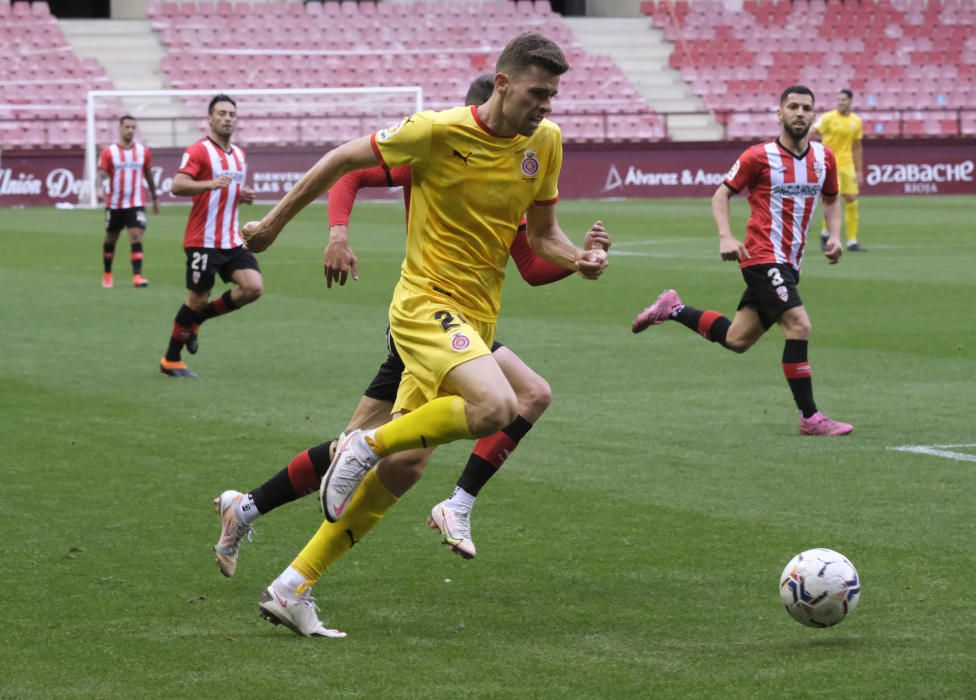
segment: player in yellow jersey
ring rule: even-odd
[[[568,64],[559,46],[539,34],[525,33],[510,41],[496,63],[495,91],[484,105],[413,114],[392,127],[342,145],[324,156],[261,221],[247,224],[242,233],[255,253],[268,248],[296,213],[323,194],[344,172],[376,165],[410,165],[413,174],[406,253],[390,310],[391,333],[405,366],[394,409],[401,416],[378,429],[352,432],[337,446],[336,455],[322,481],[322,502],[327,521],[288,568],[262,593],[261,615],[306,636],[345,636],[323,626],[309,591],[326,569],[375,526],[397,499],[371,469],[381,458],[409,451],[426,459],[437,445],[489,435],[509,425],[518,413],[515,391],[490,352],[508,252],[522,214],[526,213],[528,242],[540,257],[592,280],[600,276],[608,263],[604,249],[584,250],[573,245],[561,229],[555,215],[562,150],[560,129],[546,118]]]
[[[844,201],[844,221],[848,250],[854,252],[865,252],[858,242],[858,204],[859,186],[863,181],[862,119],[850,111],[853,95],[850,89],[843,89],[838,92],[836,109],[824,113],[814,125],[814,132],[820,134],[822,142],[834,152],[838,170],[839,192]],[[826,245],[827,233],[825,228],[821,233],[822,248]]]

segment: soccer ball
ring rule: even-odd
[[[779,593],[787,611],[798,622],[811,627],[829,627],[840,623],[857,607],[861,589],[859,575],[851,562],[841,554],[829,549],[817,548],[802,552],[791,559],[780,577]]]

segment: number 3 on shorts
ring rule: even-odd
[[[201,271],[206,271],[207,267],[208,257],[208,253],[201,253],[198,251],[194,251],[192,255],[191,265],[190,266],[192,270]]]
[[[777,287],[785,283],[781,275],[779,270],[776,268],[772,268],[768,270],[767,274],[770,280],[772,286]]]

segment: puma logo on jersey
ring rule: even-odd
[[[468,165],[468,159],[472,156],[473,152],[470,152],[466,155],[461,154],[457,149],[452,150],[452,155],[462,160],[467,167]]]

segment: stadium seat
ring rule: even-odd
[[[800,0],[795,2],[746,0],[737,13],[709,3],[644,3],[641,11],[654,17],[654,25],[663,29],[667,38],[676,42],[668,61],[710,109],[766,110],[771,98],[769,86],[800,82],[810,85],[820,95],[832,95],[841,85],[855,90],[855,110],[862,112],[918,106],[933,110],[906,127],[914,132],[958,133],[955,109],[976,107],[976,92],[970,88],[976,78],[976,45],[971,38],[976,30],[976,4],[971,2],[892,0],[843,4],[845,14],[841,17],[836,0]],[[796,71],[792,53],[784,48],[792,37],[792,27],[802,25],[815,27],[817,50],[804,54],[804,67]],[[871,123],[886,136],[900,131],[898,118],[882,115]],[[745,135],[752,129],[750,120],[729,120],[730,132]],[[743,12],[751,16],[749,21],[742,21]]]
[[[636,113],[648,106],[611,59],[588,54],[559,15],[553,13],[548,0],[492,0],[462,3],[450,1],[405,3],[338,1],[298,3],[276,0],[272,3],[236,3],[232,17],[222,12],[223,3],[218,2],[214,12],[209,4],[195,15],[182,3],[155,4],[150,12],[161,40],[173,56],[185,49],[242,47],[293,52],[289,55],[269,54],[264,56],[248,54],[247,61],[230,61],[216,74],[221,84],[261,87],[355,87],[381,84],[422,86],[429,105],[437,108],[459,103],[473,75],[489,69],[515,24],[528,29],[538,28],[562,44],[575,69],[566,79],[588,94],[588,102],[575,105],[578,110],[605,112],[623,107]],[[161,67],[175,87],[203,86],[207,78],[186,65],[192,61],[163,60]],[[471,31],[446,33],[440,29],[445,17]],[[275,138],[260,124],[249,129],[251,139]],[[327,56],[309,55],[308,46],[324,46],[336,54]],[[654,124],[635,124],[637,130],[655,129]],[[341,36],[329,31],[340,23],[343,28]],[[563,136],[570,141],[578,136],[568,129]],[[297,138],[304,139],[305,129],[299,129]]]

